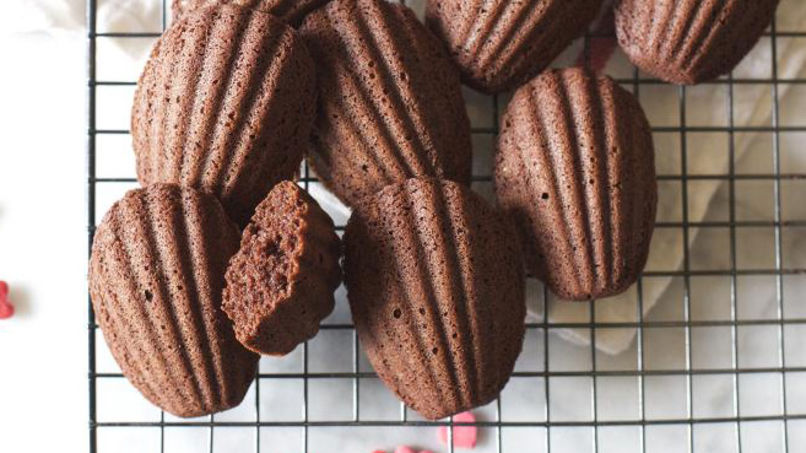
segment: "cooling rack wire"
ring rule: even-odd
[[[546,318],[528,321],[525,349],[508,388],[499,399],[477,412],[481,437],[480,452],[544,452],[579,451],[580,438],[591,452],[619,452],[806,451],[806,399],[797,389],[806,387],[806,357],[800,347],[806,337],[806,309],[803,294],[789,290],[806,280],[806,263],[787,259],[784,237],[806,233],[806,219],[786,215],[790,200],[806,196],[806,170],[785,158],[784,151],[806,152],[806,114],[797,119],[781,119],[782,87],[788,87],[787,96],[800,96],[806,107],[806,78],[779,78],[779,48],[784,40],[806,47],[806,24],[784,31],[774,22],[758,46],[769,46],[768,77],[725,77],[695,88],[669,86],[634,70],[615,79],[646,103],[660,91],[675,92],[676,105],[668,106],[674,121],[653,127],[659,152],[674,160],[679,171],[659,174],[661,196],[670,191],[683,198],[680,214],[658,222],[656,240],[662,240],[665,232],[682,236],[682,266],[678,269],[648,269],[636,286],[635,319],[628,322],[601,322],[596,314],[596,304],[589,304],[589,321],[577,323],[556,323]],[[449,420],[428,422],[411,413],[384,390],[360,351],[341,288],[336,313],[326,321],[319,336],[279,362],[264,359],[243,405],[230,413],[189,420],[178,419],[143,404],[111,360],[89,306],[88,332],[89,438],[90,452],[120,452],[133,443],[149,445],[154,452],[171,452],[175,432],[181,439],[196,439],[190,451],[230,452],[228,445],[246,446],[238,451],[274,452],[277,444],[291,441],[302,452],[328,453],[328,439],[340,436],[369,439],[378,433],[406,432],[413,443],[445,425],[451,436],[455,425]],[[138,73],[116,79],[105,77],[103,46],[156,40],[170,19],[166,0],[161,0],[162,18],[155,30],[98,30],[98,0],[87,0],[88,49],[88,244],[92,241],[95,226],[112,201],[137,184],[132,171],[115,173],[110,161],[132,162],[126,121],[110,122],[109,99],[131,97]],[[466,93],[477,108],[473,116],[474,148],[490,148],[498,131],[497,118],[507,99]],[[698,136],[720,135],[726,165],[724,173],[691,173],[688,163]],[[729,203],[722,219],[691,220],[689,203],[707,182],[719,182]],[[645,289],[653,279],[670,279],[679,292],[679,305],[667,316],[644,315]],[[722,124],[700,124],[692,119],[691,90],[718,90],[725,108]],[[754,89],[769,100],[769,123],[738,124],[736,92]],[[632,347],[614,358],[596,350],[596,334],[607,329],[638,329]],[[737,253],[748,230],[764,232],[768,266],[746,268]],[[692,232],[725,243],[723,266],[715,268],[698,267]],[[767,164],[747,170],[739,162],[735,143],[748,133],[761,136],[765,145],[756,151]],[[767,218],[746,219],[740,202],[745,190],[765,190],[770,198]],[[766,312],[751,309],[757,298],[744,296],[747,285],[764,286],[773,303]],[[590,346],[571,345],[551,333],[562,328],[590,332]],[[299,183],[317,197],[322,187],[304,162]],[[474,189],[490,192],[490,168],[474,169]],[[723,400],[718,410],[700,410],[701,401]],[[701,304],[711,304],[717,316],[699,316]],[[588,34],[580,45],[587,51],[592,40],[609,37]],[[721,343],[697,341],[703,333],[722,339]],[[762,345],[741,340],[757,333]],[[721,360],[704,364],[700,358],[715,355]],[[117,410],[131,399],[136,410]],[[337,228],[342,231],[346,219],[336,215]],[[543,289],[543,314],[550,297]],[[718,387],[731,389],[721,394],[709,393]],[[668,343],[679,345],[669,354]],[[322,361],[324,355],[338,360]]]

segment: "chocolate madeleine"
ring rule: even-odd
[[[260,10],[269,13],[273,15],[294,27],[299,26],[306,15],[315,9],[325,4],[328,0],[173,0],[172,7],[172,15],[175,20],[179,19],[184,14],[205,6],[227,4],[232,4]]]
[[[461,93],[459,77],[437,39],[421,24],[407,7],[382,0],[334,0],[308,16],[300,30],[315,60],[319,90],[319,110],[315,123],[309,160],[316,173],[326,186],[348,205],[353,206],[363,197],[374,194],[385,186],[416,176],[429,176],[469,183],[471,175],[471,147],[469,122]]]
[[[545,281],[554,293],[565,299],[586,300],[610,296],[624,291],[636,280],[646,263],[654,225],[657,200],[653,144],[649,124],[637,100],[608,77],[597,77],[581,68],[547,71],[517,90],[503,118],[494,168],[495,188],[500,205],[516,218],[524,247],[528,273]]]
[[[242,226],[247,223],[257,205],[277,182],[292,178],[298,170],[307,144],[315,110],[315,88],[313,64],[305,47],[292,29],[267,13],[230,5],[204,7],[184,16],[163,35],[146,66],[135,95],[131,126],[139,180],[144,186],[156,182],[176,183],[216,195],[232,218]]]
[[[483,405],[495,399],[510,377],[523,340],[525,311],[523,266],[514,228],[508,220],[465,186],[453,182],[428,179],[411,179],[406,182],[386,187],[355,210],[347,225],[345,236],[345,280],[354,322],[362,345],[380,378],[407,405],[429,419],[438,419]]]
[[[221,295],[227,261],[238,248],[239,230],[227,217],[219,202],[213,197],[194,190],[173,185],[155,184],[147,188],[130,191],[110,209],[97,229],[92,248],[89,273],[89,288],[96,317],[111,352],[126,377],[147,399],[164,410],[181,417],[195,417],[229,409],[241,402],[255,374],[258,356],[245,349],[236,339],[232,328],[221,308]]]
[[[461,70],[463,81],[472,87],[486,93],[496,93],[513,89],[530,79],[548,66],[575,39],[583,35],[601,7],[602,0],[524,0],[520,1],[500,0],[487,1],[475,0],[427,0],[426,23],[445,43],[454,61]]]
[[[779,0],[687,0],[681,1],[659,0],[618,0],[616,7],[616,27],[619,43],[632,62],[642,70],[666,81],[678,84],[695,84],[716,78],[731,71],[751,50],[773,19]]]

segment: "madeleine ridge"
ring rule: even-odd
[[[469,183],[471,176],[471,146],[470,125],[462,95],[459,76],[437,38],[430,33],[409,8],[382,0],[333,0],[307,17],[300,30],[315,60],[319,93],[319,109],[313,131],[309,160],[316,174],[331,191],[349,206],[391,184],[413,177],[435,177]]]
[[[635,282],[646,263],[655,220],[657,193],[652,136],[646,117],[637,100],[608,77],[598,77],[582,69],[549,70],[517,90],[503,117],[494,170],[495,190],[501,207],[513,214],[517,222],[525,252],[527,272],[546,282],[554,293],[565,299],[586,300],[610,296],[622,292]]]
[[[636,66],[662,80],[678,84],[695,84],[711,80],[729,72],[751,51],[773,19],[779,0],[711,0],[689,1],[649,0],[618,0],[615,9],[617,36],[622,49]]]
[[[112,207],[96,230],[89,270],[89,288],[96,317],[111,352],[126,377],[148,400],[168,412],[181,417],[196,417],[232,408],[241,402],[255,375],[258,357],[240,345],[220,305],[227,261],[238,248],[239,232],[214,197],[174,185],[156,184],[144,189],[132,190]]]
[[[176,20],[184,14],[205,6],[213,5],[230,4],[251,8],[266,12],[273,15],[294,27],[299,26],[306,15],[312,11],[328,2],[330,0],[173,0],[172,5],[172,17]]]
[[[519,1],[501,0],[486,1],[472,0],[427,0],[426,23],[445,43],[454,61],[461,70],[463,81],[472,87],[486,93],[497,93],[515,88],[545,69],[575,39],[582,36],[601,8],[602,0],[523,0]]]
[[[429,179],[411,179],[406,182],[386,187],[355,210],[347,225],[345,235],[345,281],[354,322],[362,345],[381,380],[405,403],[428,419],[435,420],[485,404],[495,399],[510,377],[523,343],[525,310],[523,266],[514,228],[507,219],[467,187],[454,182]]]
[[[286,181],[275,186],[264,201],[257,207],[255,215],[243,233],[240,250],[231,259],[226,272],[226,284],[223,295],[223,308],[234,324],[237,338],[246,347],[256,352],[269,355],[284,355],[290,352],[299,344],[313,337],[319,331],[319,323],[334,309],[334,292],[341,282],[341,269],[339,264],[341,245],[332,220],[308,194],[292,182]]]
[[[145,186],[157,182],[175,183],[216,195],[232,219],[240,225],[247,223],[257,205],[278,181],[294,178],[307,146],[315,109],[315,85],[313,63],[304,45],[292,29],[267,13],[231,5],[203,7],[185,15],[171,26],[156,45],[141,77],[134,99],[131,128],[139,181]]]

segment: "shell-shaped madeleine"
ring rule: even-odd
[[[511,101],[503,118],[494,171],[496,193],[501,206],[516,218],[525,252],[527,271],[545,281],[554,293],[566,299],[586,300],[610,296],[626,290],[635,281],[646,263],[654,224],[657,201],[653,142],[648,122],[637,100],[608,77],[597,77],[581,68],[547,71],[519,89]]]
[[[330,0],[173,0],[172,7],[172,13],[174,20],[179,18],[184,14],[207,5],[234,4],[240,6],[257,9],[271,14],[282,20],[290,25],[295,27],[299,25],[307,14],[328,2]]]
[[[426,22],[445,43],[453,59],[461,70],[463,81],[475,89],[488,93],[496,93],[515,88],[544,69],[575,39],[583,34],[600,9],[602,0],[428,0],[426,12]]]
[[[134,101],[131,126],[139,180],[144,186],[156,182],[175,183],[199,189],[217,196],[233,220],[242,225],[248,222],[254,208],[277,182],[292,178],[298,169],[306,147],[315,109],[315,86],[312,60],[304,45],[292,29],[267,13],[231,5],[204,7],[186,15],[171,26],[158,43],[141,77]]]
[[[223,309],[234,323],[236,335],[240,342],[253,351],[270,355],[284,355],[290,352],[300,343],[313,337],[318,331],[320,321],[332,311],[334,306],[334,292],[342,280],[340,264],[341,242],[335,232],[333,221],[307,193],[292,182],[286,181],[275,186],[264,201],[257,207],[256,212],[243,234],[240,249],[230,261],[226,274],[226,284],[223,295]]]
[[[129,192],[111,208],[97,229],[93,243],[89,274],[89,286],[96,317],[110,350],[126,377],[151,402],[172,414],[183,417],[201,416],[234,407],[241,402],[254,376],[258,358],[239,344],[221,307],[221,297],[227,260],[237,250],[239,234],[237,227],[227,218],[220,204],[214,197],[173,185],[158,184]]]
[[[619,43],[632,62],[646,72],[666,81],[679,84],[694,84],[710,80],[729,72],[748,54],[771,22],[778,4],[779,0],[618,0],[616,7],[616,27]]]
[[[523,266],[514,228],[506,218],[466,187],[453,182],[428,179],[411,179],[406,182],[390,186],[364,201],[353,213],[345,232],[345,280],[354,322],[362,345],[380,378],[407,405],[429,419],[440,419],[487,403],[496,397],[509,379],[522,346],[525,311]]]
[[[469,183],[471,174],[471,147],[469,122],[463,101],[458,73],[452,66],[439,42],[405,6],[380,0],[334,0],[308,16],[300,30],[315,60],[319,90],[319,110],[315,123],[309,161],[326,186],[347,204],[353,206],[363,197],[375,193],[387,185],[417,176],[429,176]]]

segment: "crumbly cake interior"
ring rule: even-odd
[[[229,284],[229,289],[236,293],[231,299],[234,303],[232,313],[237,326],[254,326],[274,310],[277,304],[289,297],[299,265],[299,256],[301,252],[301,223],[300,218],[305,209],[303,200],[286,191],[277,192],[275,203],[266,203],[261,206],[250,224],[244,232],[241,251],[230,263],[230,276],[236,279]]]

